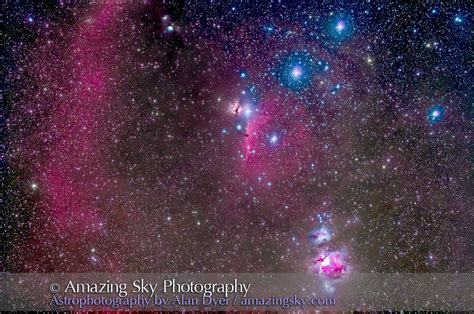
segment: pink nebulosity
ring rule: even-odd
[[[248,118],[245,132],[246,135],[243,140],[243,154],[242,167],[244,172],[250,177],[256,178],[265,175],[265,180],[272,181],[279,181],[288,178],[297,173],[300,168],[310,163],[313,150],[311,143],[311,134],[307,127],[306,127],[310,118],[307,111],[301,106],[295,106],[290,116],[285,109],[286,104],[276,96],[269,94],[266,95],[257,111],[252,112],[252,116]]]
[[[349,271],[349,267],[346,258],[346,254],[340,251],[329,251],[320,253],[316,259],[312,263],[312,268],[314,272],[326,278],[331,279],[338,279],[342,277]]]
[[[71,73],[77,73],[77,80],[67,96],[67,101],[57,103],[59,108],[68,106],[69,110],[60,110],[55,118],[55,124],[57,132],[62,138],[54,144],[49,158],[55,160],[41,166],[38,172],[41,173],[40,184],[46,187],[45,192],[50,204],[51,216],[57,220],[55,226],[59,228],[58,232],[73,230],[82,234],[85,230],[90,234],[96,231],[92,226],[98,226],[100,222],[99,209],[87,205],[84,201],[83,189],[74,178],[74,169],[79,165],[83,164],[85,160],[94,156],[94,151],[98,146],[99,136],[100,114],[103,109],[106,92],[106,78],[112,74],[107,71],[107,64],[100,60],[100,56],[111,43],[106,35],[110,25],[112,17],[120,7],[110,2],[97,10],[90,23],[85,23],[80,26],[71,45],[73,63],[69,65]],[[103,169],[98,167],[95,172],[95,178],[102,178]],[[97,186],[101,182],[95,182]]]
[[[34,158],[27,156],[33,164],[32,168],[41,194],[42,208],[38,210],[42,219],[34,236],[38,247],[45,247],[45,253],[49,247],[62,247],[64,243],[69,244],[59,252],[60,260],[73,255],[79,260],[82,252],[87,254],[89,250],[88,245],[95,246],[106,231],[106,225],[109,218],[103,202],[98,195],[112,195],[112,188],[117,188],[117,184],[107,175],[109,164],[100,154],[100,148],[104,149],[104,134],[110,134],[111,115],[110,100],[112,96],[111,83],[118,74],[113,70],[118,61],[115,51],[117,46],[116,39],[111,34],[114,30],[125,7],[109,1],[93,7],[88,15],[79,23],[63,45],[58,41],[57,45],[45,49],[48,53],[32,54],[33,62],[29,66],[31,72],[40,78],[41,91],[48,95],[45,101],[41,100],[29,109],[30,113],[46,108],[51,114],[43,131],[32,135],[30,139],[23,144],[27,147],[37,147],[41,143],[48,141],[47,150]],[[53,261],[49,252],[44,254],[48,262],[25,262],[29,271],[52,267],[64,270],[60,264]],[[41,252],[35,251],[31,258],[40,260]],[[116,258],[109,258],[109,265],[117,265]],[[67,265],[68,269],[78,270],[74,265]],[[20,252],[28,252],[33,250],[22,248]],[[20,253],[26,259],[30,256],[26,253]],[[110,266],[109,270],[117,270],[117,266]],[[54,245],[57,240],[60,244]]]

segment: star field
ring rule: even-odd
[[[432,5],[392,3],[298,4],[193,3],[172,4],[156,1],[116,2],[50,4],[10,2],[2,4],[6,46],[2,114],[2,236],[4,268],[12,272],[311,272],[338,279],[346,272],[461,272],[473,269],[472,134],[472,17],[469,3],[443,3]]]

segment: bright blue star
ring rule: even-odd
[[[339,14],[330,19],[328,25],[328,30],[331,37],[337,41],[341,41],[348,38],[353,34],[354,30],[354,24],[353,19],[351,16],[343,14]]]
[[[457,14],[454,18],[454,22],[457,24],[462,24],[464,20],[462,16],[458,14],[458,16]]]
[[[301,66],[298,64],[294,66],[293,66],[291,71],[291,75],[295,80],[299,80],[303,74],[303,70]]]
[[[336,32],[341,33],[345,30],[346,26],[346,24],[343,20],[339,20],[336,25],[335,27],[336,31]]]
[[[342,88],[342,84],[338,83],[336,85],[335,84],[331,90],[331,94],[334,95]]]
[[[246,113],[244,114],[248,117],[251,115],[252,111],[253,110],[249,107],[247,107],[244,112]]]
[[[312,57],[308,52],[304,51],[300,51],[292,53],[284,58],[282,62],[280,63],[277,75],[281,85],[294,90],[299,90],[303,89],[308,86],[311,82],[315,69],[314,65],[314,61]]]
[[[432,124],[436,124],[440,122],[444,117],[445,115],[445,110],[443,106],[438,104],[433,106],[428,109],[427,114],[428,121]]]
[[[241,70],[239,73],[240,78],[247,78],[248,76],[247,72],[245,70]]]
[[[432,8],[430,12],[432,16],[433,15],[437,15],[440,11],[440,9],[436,7],[435,7],[433,8]]]
[[[269,140],[271,144],[275,144],[277,143],[279,138],[278,137],[276,134],[272,134],[269,139]]]
[[[275,32],[275,28],[274,25],[270,24],[267,24],[263,26],[263,30],[267,35],[271,35]]]

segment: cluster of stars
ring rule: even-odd
[[[296,5],[226,4],[98,1],[89,3],[62,3],[56,7],[42,3],[4,4],[7,83],[0,123],[7,136],[1,146],[5,216],[3,223],[6,271],[149,272],[305,272],[309,266],[328,289],[355,269],[365,272],[439,272],[468,270],[472,256],[469,239],[471,206],[469,194],[471,132],[470,49],[472,18],[469,5],[460,3],[426,4],[355,2]]]

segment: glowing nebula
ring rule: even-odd
[[[342,251],[323,251],[312,261],[312,268],[315,273],[327,279],[338,279],[342,278],[345,274],[349,272],[350,268],[347,259],[347,254]]]
[[[320,227],[322,228],[316,228],[311,231],[309,235],[309,238],[312,243],[316,245],[320,245],[320,244],[329,242],[332,238],[333,237],[332,233],[329,229],[325,227]]]

